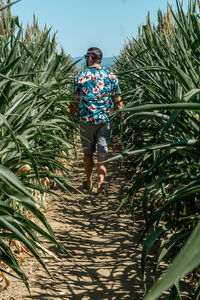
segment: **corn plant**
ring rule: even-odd
[[[124,152],[113,159],[122,159],[127,156],[134,156],[130,163],[133,169],[132,184],[121,204],[130,203],[135,211],[142,206],[146,222],[146,226],[143,235],[143,249],[141,262],[142,278],[145,284],[146,278],[145,266],[148,260],[148,255],[156,241],[160,238],[161,244],[154,271],[156,272],[162,262],[169,259],[171,250],[176,248],[180,249],[185,244],[180,260],[177,258],[164,279],[165,285],[160,280],[156,288],[157,293],[151,294],[144,299],[156,299],[165,289],[171,287],[175,281],[175,285],[171,290],[170,300],[180,294],[178,281],[182,276],[195,269],[200,263],[197,253],[200,246],[200,242],[197,238],[200,216],[199,194],[200,190],[199,182],[200,170],[199,164],[200,124],[199,114],[200,108],[200,65],[199,61],[200,53],[199,43],[200,39],[200,26],[198,10],[200,5],[199,1],[189,1],[187,14],[183,10],[182,6],[177,0],[177,9],[176,13],[169,5],[166,15],[158,10],[158,25],[151,24],[148,13],[146,25],[142,25],[139,29],[137,38],[128,41],[125,45],[118,60],[115,65],[115,71],[119,77],[123,94],[123,99],[126,105],[121,111],[123,115],[123,121],[117,125],[121,132]],[[135,202],[134,198],[137,192],[141,191],[141,202]],[[194,298],[199,294],[199,289],[197,284]],[[177,261],[181,262],[181,267],[177,268]],[[189,256],[195,263],[190,264]]]
[[[2,267],[0,269],[3,273],[21,278],[29,290],[28,280],[21,268],[10,246],[13,241],[21,241],[47,271],[46,267],[40,256],[40,252],[49,253],[43,247],[38,237],[37,233],[55,244],[58,248],[67,253],[66,249],[57,242],[50,225],[41,211],[40,207],[45,208],[44,197],[46,193],[58,195],[54,192],[49,190],[52,181],[69,193],[68,187],[71,187],[69,169],[67,164],[75,155],[75,147],[70,129],[73,124],[69,116],[68,107],[71,101],[73,75],[75,71],[74,65],[71,61],[70,56],[66,56],[63,49],[59,55],[56,49],[55,34],[51,39],[50,32],[46,27],[41,32],[35,17],[32,26],[28,25],[25,35],[19,23],[18,17],[13,17],[10,10],[11,2],[9,0],[6,6],[1,0],[0,50],[0,260],[15,273],[8,272],[6,268]],[[35,219],[31,220],[30,212]]]

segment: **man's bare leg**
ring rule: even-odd
[[[98,163],[97,167],[98,175],[98,182],[97,193],[99,193],[103,184],[103,182],[104,182],[107,170],[107,163],[103,163],[107,158],[107,154],[98,154]]]
[[[85,172],[87,180],[87,188],[90,190],[92,190],[92,178],[93,162],[93,154],[84,154],[84,160],[83,158],[84,164]]]

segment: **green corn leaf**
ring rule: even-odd
[[[30,295],[30,290],[27,277],[23,271],[21,270],[20,266],[17,261],[17,260],[10,249],[10,247],[2,240],[0,240],[0,260],[3,262],[13,270],[19,277],[24,283],[28,290]],[[10,274],[4,270],[1,271],[10,275]],[[11,276],[13,276],[12,273]]]
[[[21,194],[26,196],[30,198],[34,201],[38,202],[38,201],[33,195],[28,192],[21,182],[10,170],[5,167],[1,165],[0,166],[0,177],[2,180],[4,182],[14,190],[12,191],[20,192]]]
[[[199,111],[200,109],[200,104],[196,103],[177,103],[173,104],[149,104],[140,106],[132,107],[127,108],[125,107],[119,110],[118,112],[130,112],[142,110],[164,110],[168,109],[175,110],[190,110]]]
[[[196,227],[185,245],[182,249],[182,250],[176,257],[169,268],[167,270],[163,276],[155,283],[151,290],[144,298],[144,300],[151,300],[158,299],[158,298],[164,291],[168,289],[176,282],[181,278],[186,275],[199,265],[200,265],[200,257],[199,253],[200,245],[200,222]]]
[[[35,248],[30,241],[26,236],[19,226],[17,224],[11,217],[5,216],[0,216],[0,221],[1,227],[2,225],[4,229],[7,230],[11,231],[20,241],[22,241],[35,257],[42,266],[50,276],[51,276],[43,261],[42,260],[39,255]]]

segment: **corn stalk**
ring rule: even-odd
[[[199,61],[200,53],[199,43],[200,39],[199,1],[189,1],[187,14],[183,11],[182,4],[177,1],[177,11],[173,10],[169,4],[166,15],[158,10],[158,25],[152,24],[148,15],[146,24],[139,28],[138,37],[127,42],[121,52],[121,56],[115,65],[115,72],[119,75],[125,106],[121,111],[123,113],[122,122],[118,123],[117,131],[122,133],[122,140],[124,152],[120,155],[111,159],[123,159],[128,156],[133,157],[130,163],[133,170],[132,185],[121,205],[131,202],[134,212],[142,206],[146,222],[146,226],[143,235],[143,248],[141,264],[143,282],[146,283],[146,265],[148,261],[148,256],[153,246],[158,239],[162,241],[155,266],[155,275],[162,262],[169,263],[168,258],[171,250],[185,246],[184,254],[180,255],[182,268],[177,268],[176,258],[164,280],[166,285],[155,285],[156,292],[149,295],[146,299],[155,299],[165,290],[177,282],[171,290],[171,297],[180,296],[178,281],[181,277],[194,269],[200,264],[200,260],[196,258],[196,250],[200,248],[199,239],[193,244],[193,237],[197,237],[197,229],[191,234],[199,221],[200,215],[199,196],[200,192],[199,179],[200,172],[199,163],[200,95],[200,65]],[[187,268],[190,254],[196,262]],[[141,192],[141,202],[135,202],[137,192]],[[194,296],[199,295],[199,289],[197,283]]]
[[[46,27],[41,31],[34,16],[33,26],[28,25],[25,35],[20,25],[18,18],[11,15],[9,0],[6,6],[1,0],[0,50],[0,261],[14,272],[8,272],[6,268],[0,268],[3,273],[21,278],[29,290],[28,280],[10,246],[13,241],[18,241],[33,254],[47,272],[45,264],[39,254],[48,252],[42,246],[37,234],[39,234],[54,244],[61,250],[68,253],[66,249],[57,242],[51,227],[41,211],[41,207],[45,208],[44,197],[46,193],[57,195],[54,191],[49,190],[50,182],[54,182],[68,193],[71,186],[68,166],[63,164],[63,160],[67,162],[75,157],[75,148],[73,140],[73,135],[70,130],[73,125],[67,108],[71,101],[72,89],[72,82],[75,69],[69,55],[65,55],[64,51],[57,53],[55,40],[56,36],[50,37],[50,32]],[[30,214],[34,217],[35,221],[31,220]]]

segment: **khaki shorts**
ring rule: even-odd
[[[80,127],[81,141],[84,154],[91,154],[95,152],[96,150],[96,145],[98,153],[103,154],[107,154],[110,143],[110,140],[112,132],[112,123],[100,124],[89,124],[82,122],[80,122]]]

